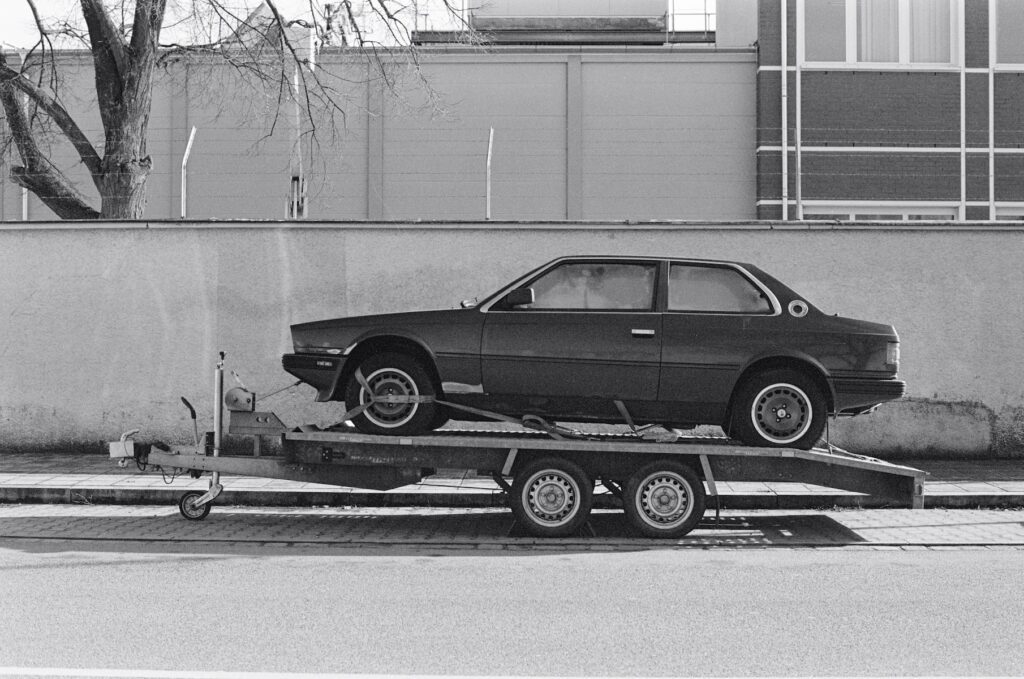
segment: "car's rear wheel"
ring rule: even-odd
[[[738,390],[732,410],[731,426],[728,430],[731,435],[750,446],[812,448],[820,439],[826,423],[827,411],[826,398],[818,384],[804,373],[789,369],[772,369],[757,374],[743,383]]]
[[[361,382],[355,373],[349,378],[345,393],[346,407],[351,410],[359,406],[368,405],[363,411],[351,419],[356,429],[364,433],[390,435],[413,435],[429,431],[443,421],[439,406],[432,402],[419,402],[417,398],[436,396],[436,390],[428,372],[421,362],[407,354],[396,352],[386,352],[369,356],[358,367],[358,373],[363,377]]]

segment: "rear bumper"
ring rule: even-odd
[[[342,356],[332,356],[301,354],[286,354],[282,356],[283,369],[303,382],[312,386],[318,390],[317,401],[341,400],[344,395],[336,394],[346,358]]]
[[[836,401],[834,410],[838,413],[857,413],[866,411],[882,403],[902,398],[906,392],[906,383],[900,380],[892,379],[858,378],[837,378],[832,380]]]

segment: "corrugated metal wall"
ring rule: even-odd
[[[491,126],[495,131],[492,170],[492,217],[496,219],[746,219],[755,216],[755,66],[753,50],[666,49],[658,48],[492,49],[487,52],[453,48],[430,53],[423,66],[424,79],[404,72],[393,93],[379,82],[366,83],[366,70],[349,55],[324,54],[319,68],[344,96],[346,115],[335,118],[336,128],[321,119],[314,154],[307,143],[303,160],[309,187],[309,217],[329,219],[480,219],[484,217],[487,141]],[[180,209],[180,164],[191,125],[199,128],[188,166],[188,216],[192,218],[283,218],[289,194],[294,128],[292,105],[277,106],[276,93],[246,91],[229,67],[190,66],[164,73],[155,92],[148,150],[155,166],[148,187],[148,218],[178,218]],[[90,70],[80,66],[71,73],[68,106],[74,111],[89,111]],[[2,172],[2,220],[13,221],[21,218],[20,190]],[[95,115],[86,115],[85,130],[99,144],[102,138]],[[29,219],[53,218],[34,197],[30,202]],[[68,147],[57,144],[57,154],[69,167],[78,164]],[[83,192],[96,195],[88,177],[76,171]]]

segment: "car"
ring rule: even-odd
[[[900,340],[893,326],[825,314],[788,287],[752,264],[702,259],[606,256],[560,257],[524,275],[490,295],[453,309],[360,316],[291,325],[294,352],[282,356],[284,370],[317,389],[317,402],[344,401],[355,429],[362,433],[407,436],[429,432],[453,419],[474,420],[484,411],[512,417],[534,416],[552,421],[654,424],[677,430],[711,423],[746,445],[808,449],[820,441],[828,415],[859,415],[904,395],[905,383],[897,378]]]

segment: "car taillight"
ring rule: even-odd
[[[900,353],[899,342],[891,341],[887,343],[886,363],[894,369],[898,369],[900,357]]]

